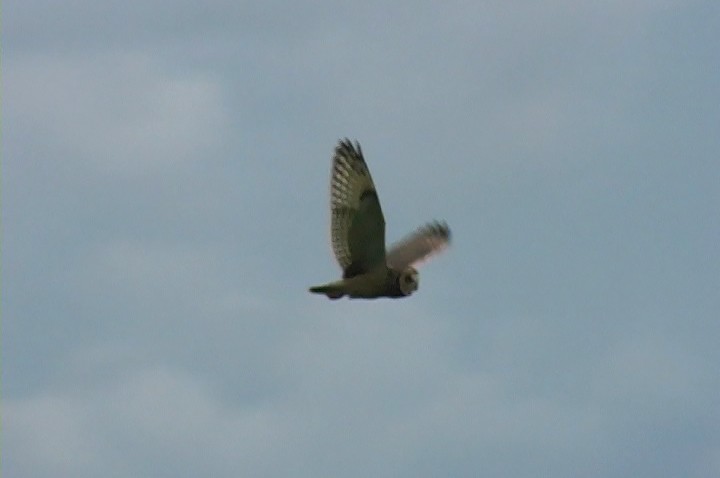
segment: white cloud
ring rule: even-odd
[[[674,343],[643,335],[630,337],[599,358],[589,354],[554,365],[591,371],[572,385],[590,391],[570,396],[563,387],[554,390],[538,385],[535,375],[552,377],[551,362],[526,348],[534,345],[529,334],[485,355],[489,363],[470,368],[453,353],[456,332],[446,321],[431,316],[419,302],[344,302],[279,307],[268,318],[236,313],[232,326],[203,321],[200,344],[179,340],[170,321],[162,337],[179,348],[191,345],[195,363],[210,359],[231,368],[219,377],[210,367],[178,367],[179,361],[164,354],[149,355],[143,350],[153,345],[137,339],[120,350],[96,345],[79,349],[65,365],[76,370],[63,376],[63,384],[29,397],[6,400],[6,434],[14,437],[7,451],[7,467],[48,477],[54,469],[78,477],[95,476],[111,463],[118,477],[144,475],[163,467],[169,475],[191,476],[202,471],[217,476],[260,475],[285,476],[292,473],[357,476],[370,474],[409,476],[455,464],[461,472],[481,467],[490,473],[533,477],[538,469],[553,469],[561,477],[593,472],[624,460],[624,447],[635,443],[623,435],[629,422],[640,430],[674,423],[683,414],[687,400],[703,396],[705,369]],[[709,443],[694,451],[696,467],[713,466],[713,451]],[[518,325],[509,319],[492,334],[497,342],[510,337]],[[273,389],[248,400],[266,381],[272,381]],[[218,349],[225,340],[237,349],[227,357]],[[495,355],[514,356],[511,371]],[[252,344],[246,333],[265,335],[261,344]],[[707,410],[712,404],[695,402],[695,410]],[[547,345],[552,334],[539,337]],[[189,327],[178,321],[174,329]],[[72,453],[79,459],[63,459]]]
[[[70,161],[68,168],[90,168],[108,174],[135,175],[160,172],[206,161],[225,133],[225,113],[219,82],[199,72],[188,75],[175,75],[162,69],[156,58],[148,55],[107,52],[85,57],[56,57],[37,55],[11,59],[5,79],[8,88],[14,92],[8,103],[8,113],[21,125],[42,136],[50,151],[47,158],[28,157],[26,161]]]
[[[87,432],[92,420],[85,403],[81,401],[59,396],[43,396],[20,400],[5,400],[3,404],[4,435],[13,439],[5,441],[3,471],[15,476],[87,476],[88,470],[97,469],[110,465],[102,454],[101,446],[95,434]]]
[[[101,385],[61,394],[51,394],[37,398],[9,400],[5,406],[6,432],[15,438],[5,454],[8,468],[17,470],[25,476],[96,476],[100,474],[112,476],[166,476],[166,471],[157,475],[152,471],[165,468],[184,470],[179,476],[192,476],[193,472],[205,471],[218,476],[230,476],[233,469],[253,469],[258,460],[269,463],[267,452],[276,441],[283,424],[277,418],[269,415],[261,408],[240,410],[229,408],[217,400],[203,383],[176,370],[154,367],[118,375]]]

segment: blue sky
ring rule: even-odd
[[[14,477],[353,476],[555,476],[714,477],[720,474],[719,294],[720,182],[720,6],[714,1],[380,2],[71,2],[38,1],[3,6],[2,473]],[[360,140],[383,204],[389,242],[431,219],[445,219],[453,229],[453,247],[421,268],[420,289],[410,300],[330,301],[307,293],[307,287],[340,276],[329,247],[328,179],[332,147],[344,136]]]

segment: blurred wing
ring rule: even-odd
[[[331,238],[333,251],[343,271],[343,278],[348,278],[367,272],[374,266],[385,262],[385,224],[377,193],[358,142],[354,145],[347,139],[339,142],[335,149],[333,160],[331,182]]]
[[[422,261],[441,251],[449,245],[451,233],[446,223],[433,222],[425,225],[419,228],[414,232],[392,246],[387,253],[387,265],[391,268],[402,271],[407,267]]]

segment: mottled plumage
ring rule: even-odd
[[[333,299],[347,295],[352,298],[401,297],[409,295],[418,288],[418,273],[413,266],[449,245],[450,231],[445,223],[434,222],[421,227],[396,244],[386,253],[385,244],[385,223],[377,192],[359,144],[345,139],[337,144],[333,158],[331,181],[331,240],[333,252],[343,272],[342,280],[310,288],[311,292],[324,294]]]

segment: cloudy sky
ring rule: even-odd
[[[73,1],[6,2],[3,9],[2,475],[10,477],[467,476],[720,477],[720,248],[720,61],[720,4],[713,0],[413,2]],[[331,301],[307,293],[307,287],[340,275],[329,248],[328,178],[332,147],[344,136],[360,140],[384,205],[389,242],[431,219],[446,219],[454,232],[452,248],[422,268],[420,289],[410,300]]]

